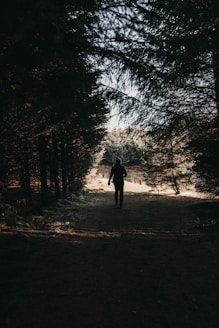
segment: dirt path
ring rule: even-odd
[[[58,327],[98,328],[147,327],[152,328],[219,327],[219,264],[218,260],[219,250],[217,236],[202,234],[193,229],[198,218],[190,207],[200,201],[196,199],[165,197],[146,194],[125,194],[124,209],[113,207],[113,193],[94,192],[89,194],[89,202],[81,207],[78,218],[74,220],[69,228],[58,233],[35,232],[13,233],[8,230],[0,233],[0,327],[5,328],[28,327],[39,328]]]

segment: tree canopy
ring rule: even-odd
[[[36,180],[40,180],[41,192],[46,203],[49,185],[54,186],[57,198],[62,190],[63,193],[80,185],[92,161],[92,155],[104,134],[104,126],[107,116],[109,104],[117,105],[122,115],[130,115],[136,126],[173,135],[182,132],[182,126],[189,132],[188,144],[198,155],[196,168],[200,175],[207,177],[209,172],[213,175],[214,187],[218,185],[216,166],[211,159],[218,161],[218,152],[215,157],[211,155],[218,140],[219,54],[218,48],[219,40],[219,5],[217,0],[149,0],[145,1],[135,0],[90,0],[83,2],[72,0],[43,1],[9,0],[0,14],[0,31],[1,105],[0,109],[1,127],[0,162],[2,167],[0,180],[6,185],[18,180],[24,191],[31,199],[31,183]],[[103,74],[108,82],[112,76],[117,78],[117,82],[109,85],[103,83]],[[136,92],[131,94],[129,87],[135,87]],[[204,130],[208,136],[206,145]],[[131,82],[127,89],[127,79]],[[180,120],[183,124],[174,124]],[[203,142],[197,142],[202,136]]]
[[[219,3],[215,0],[204,1],[200,0],[175,0],[159,1],[155,0],[141,1],[120,1],[116,3],[112,1],[109,6],[105,5],[108,10],[102,13],[104,23],[102,25],[105,29],[101,41],[103,54],[106,59],[106,74],[111,75],[112,69],[118,71],[117,91],[113,91],[111,85],[107,91],[112,101],[120,99],[119,106],[122,115],[127,113],[135,120],[134,124],[143,128],[157,129],[163,125],[166,129],[173,121],[180,120],[188,123],[184,126],[190,130],[190,139],[203,137],[203,126],[213,126],[208,131],[208,140],[215,139],[215,146],[218,141],[218,131],[219,59],[218,51],[219,39]],[[203,143],[192,142],[194,153],[198,154],[199,167],[198,172],[203,176],[207,176],[208,171],[214,172],[215,187],[218,186],[217,167],[219,156],[215,147]],[[122,74],[125,70],[139,90],[137,97],[129,96],[129,90],[124,92],[125,82],[121,83]],[[206,149],[217,153],[215,160],[212,164],[211,155],[207,156]],[[176,124],[176,133],[179,128]]]
[[[1,76],[1,160],[2,164],[1,179],[6,185],[19,180],[26,195],[31,199],[31,184],[38,179],[41,181],[41,190],[43,202],[47,204],[49,187],[48,178],[51,185],[55,185],[56,196],[60,197],[60,186],[64,194],[68,190],[75,190],[77,185],[81,183],[92,162],[92,154],[103,136],[104,131],[103,124],[106,119],[107,110],[97,85],[98,70],[89,63],[88,58],[93,40],[93,36],[88,32],[95,19],[94,10],[95,1],[89,1],[80,5],[77,1],[22,1],[10,0],[1,14],[1,54],[0,58]]]

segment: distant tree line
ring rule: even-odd
[[[194,157],[188,147],[189,134],[184,131],[182,135],[172,134],[164,129],[160,129],[156,131],[150,131],[131,129],[114,129],[107,134],[103,144],[104,153],[100,165],[111,165],[115,162],[115,158],[119,156],[124,166],[138,166],[140,171],[142,172],[143,179],[147,185],[154,189],[158,190],[162,188],[171,188],[176,194],[180,194],[181,191],[192,187],[196,184],[197,176],[193,170],[193,166],[195,161]]]

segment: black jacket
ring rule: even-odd
[[[127,175],[127,173],[125,169],[122,165],[118,164],[116,164],[112,167],[109,180],[113,177],[113,182],[116,188],[117,187],[122,187],[124,184],[124,177],[128,176]]]

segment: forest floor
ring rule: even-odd
[[[92,188],[85,193],[78,196],[71,195],[65,200],[58,200],[57,205],[26,217],[18,217],[0,221],[0,328],[7,328],[72,328],[134,328],[146,327],[151,328],[219,327],[219,253],[218,200],[203,199],[181,196],[158,195],[145,192],[125,190],[124,207],[121,209],[114,206],[112,189]]]

